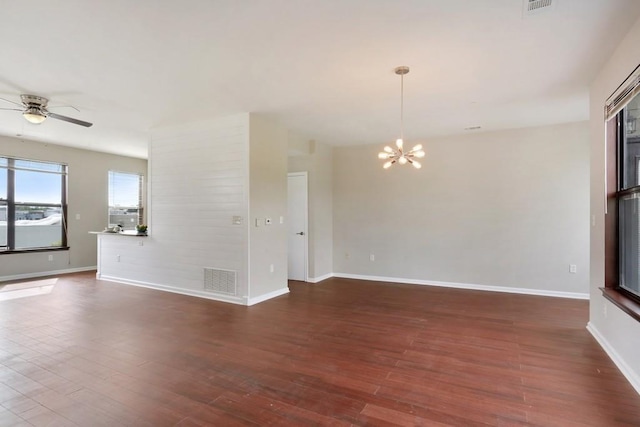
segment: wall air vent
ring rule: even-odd
[[[204,268],[204,290],[227,295],[236,295],[236,272],[231,270],[208,268]]]
[[[545,12],[552,10],[555,6],[558,0],[524,0],[523,9],[523,15],[527,16],[540,13]]]

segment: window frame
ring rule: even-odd
[[[68,241],[68,228],[67,224],[68,202],[68,166],[66,163],[32,159],[1,155],[0,157],[7,160],[6,170],[7,176],[7,198],[0,200],[1,204],[6,207],[7,219],[6,217],[7,227],[6,246],[0,247],[0,255],[9,254],[38,252],[63,251],[69,250]],[[58,246],[40,246],[16,248],[16,209],[21,206],[27,206],[50,207],[60,208],[61,218],[61,234],[60,238],[61,244]],[[21,202],[16,202],[15,197],[16,184],[15,173],[18,170],[30,170],[14,166],[17,161],[30,162],[55,165],[61,167],[61,172],[53,172],[42,170],[34,170],[32,171],[43,173],[52,173],[60,176],[60,204],[54,203],[43,203],[35,201]]]
[[[636,320],[640,322],[640,296],[620,286],[621,257],[620,252],[620,223],[618,207],[621,199],[631,194],[640,194],[640,185],[627,188],[622,188],[624,168],[624,151],[622,145],[625,141],[624,137],[625,129],[624,122],[626,110],[622,108],[613,117],[606,121],[606,201],[605,224],[605,286],[601,289],[603,296]]]
[[[116,174],[136,176],[138,179],[138,191],[137,197],[138,201],[137,212],[137,219],[131,229],[136,229],[137,225],[145,224],[145,174],[138,172],[116,170],[109,170],[107,174],[107,194],[108,198],[107,203],[107,223],[108,227],[119,225],[125,230],[129,228],[129,227],[122,226],[125,224],[118,224],[111,222],[111,207],[112,209],[111,200],[112,191],[111,186],[111,178],[112,174]],[[122,206],[125,208],[132,208],[135,206]]]

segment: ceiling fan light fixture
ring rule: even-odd
[[[39,108],[35,107],[28,107],[23,113],[23,117],[29,122],[33,124],[41,124],[47,117]]]

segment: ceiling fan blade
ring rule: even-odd
[[[23,104],[21,103],[15,102],[4,98],[0,98],[0,100],[10,103],[11,103],[18,106],[23,107]]]
[[[0,108],[0,110],[15,111],[21,111],[21,112],[25,110],[23,109],[7,108]]]
[[[50,112],[47,112],[47,116],[56,119],[68,122],[82,126],[86,127],[90,127],[94,124],[88,122],[73,118],[65,116]]]

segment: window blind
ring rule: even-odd
[[[624,108],[636,95],[640,93],[640,66],[638,66],[631,74],[616,90],[607,100],[605,103],[605,119],[608,120],[612,118]]]

